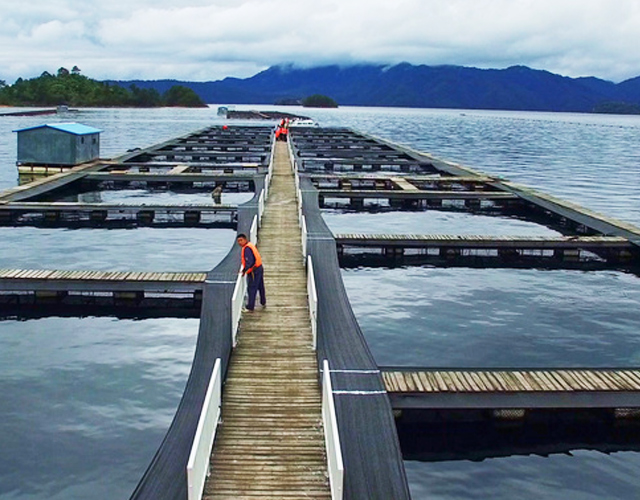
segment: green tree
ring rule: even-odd
[[[325,95],[319,94],[314,94],[302,100],[302,105],[305,107],[328,108],[338,108],[338,103],[333,99]]]
[[[166,91],[163,97],[165,106],[176,107],[208,107],[197,94],[196,92],[189,88],[181,85],[175,85]]]
[[[134,85],[132,85],[129,87],[132,94],[133,101],[136,106],[143,107],[157,107],[162,105],[162,99],[158,91],[154,89],[142,89]]]

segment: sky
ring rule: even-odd
[[[0,0],[0,78],[11,84],[19,77],[29,78],[77,64],[83,74],[98,79],[153,79],[170,78],[194,81],[218,80],[227,76],[248,77],[272,65],[288,63],[303,67],[330,64],[376,63],[389,64],[403,62],[432,65],[452,64],[485,68],[504,68],[514,65],[524,65],[572,77],[593,76],[617,82],[640,75],[640,0],[303,0],[125,0]]]

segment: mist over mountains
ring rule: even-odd
[[[209,82],[193,82],[173,80],[137,80],[111,82],[126,86],[133,84],[141,88],[154,88],[162,92],[177,84],[192,88],[206,103],[227,104],[273,104],[284,99],[299,99],[318,93],[333,97],[340,105],[519,110],[577,112],[591,112],[603,103],[612,102],[640,105],[640,76],[617,84],[594,77],[570,78],[542,70],[531,69],[525,66],[514,66],[504,69],[482,69],[458,66],[431,66],[402,63],[392,66],[366,64],[349,66],[334,65],[311,68],[298,68],[288,65],[274,66],[247,79],[231,78]]]

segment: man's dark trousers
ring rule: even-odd
[[[258,291],[260,292],[260,302],[262,306],[266,305],[266,300],[264,282],[264,270],[262,265],[253,269],[252,272],[247,274],[248,300],[247,309],[252,311],[255,307],[255,302]]]

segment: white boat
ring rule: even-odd
[[[305,119],[298,118],[291,120],[289,123],[289,127],[319,127],[319,124],[315,121],[311,119]]]

